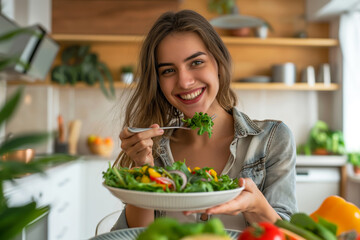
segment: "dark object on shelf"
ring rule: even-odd
[[[255,83],[267,83],[271,81],[271,78],[268,76],[251,76],[249,77],[241,78],[235,81],[238,82]]]
[[[293,85],[296,81],[296,67],[294,63],[288,62],[286,63],[273,65],[272,68],[272,81],[275,82],[281,82],[286,84],[287,85]]]
[[[57,153],[63,153],[68,154],[69,152],[69,146],[67,142],[62,142],[57,139],[55,139],[54,148],[54,152]]]

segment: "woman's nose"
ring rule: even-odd
[[[182,88],[186,89],[190,87],[195,83],[195,79],[194,77],[189,70],[185,69],[182,69],[178,71],[178,85]]]

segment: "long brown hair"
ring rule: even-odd
[[[172,12],[167,12],[160,16],[152,27],[144,41],[140,53],[137,77],[139,81],[136,88],[127,105],[125,119],[123,127],[131,126],[142,127],[149,127],[152,123],[157,123],[161,126],[166,126],[173,122],[179,122],[183,114],[169,103],[163,94],[158,83],[156,51],[157,47],[164,38],[171,33],[178,32],[194,32],[198,34],[203,41],[208,50],[214,57],[218,65],[219,73],[219,91],[216,97],[220,105],[227,111],[228,111],[236,105],[237,99],[235,93],[230,89],[231,73],[231,57],[226,47],[218,34],[205,18],[199,14],[191,10],[183,10],[176,13]],[[114,164],[129,167],[133,161],[122,151]],[[158,149],[160,137],[154,138],[153,153],[154,159],[159,156]]]

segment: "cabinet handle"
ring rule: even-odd
[[[68,228],[66,225],[65,228],[64,226],[62,230],[56,237],[56,239],[62,239],[66,233],[68,229]]]
[[[65,178],[64,180],[58,183],[58,187],[62,187],[67,184],[70,180],[69,178]]]
[[[66,202],[62,205],[63,206],[58,209],[58,213],[61,213],[65,211],[69,205],[69,202]]]

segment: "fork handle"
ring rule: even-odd
[[[128,127],[128,130],[133,133],[137,133],[153,129],[151,128],[138,128]],[[163,130],[172,129],[178,129],[178,128],[182,129],[191,130],[191,128],[186,127],[174,126],[170,126],[168,127],[160,127],[160,129],[165,129]]]

